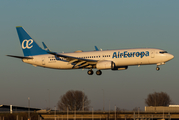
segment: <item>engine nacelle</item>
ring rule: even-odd
[[[115,65],[114,66],[114,62],[110,61],[100,61],[96,64],[96,68],[100,70],[107,69],[113,69]]]
[[[128,66],[116,66],[111,70],[124,70],[128,69]]]

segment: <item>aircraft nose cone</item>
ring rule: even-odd
[[[174,55],[170,54],[168,56],[169,60],[173,59],[174,57]]]

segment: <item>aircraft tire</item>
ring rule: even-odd
[[[87,74],[89,75],[93,75],[93,71],[92,70],[88,70]]]
[[[96,73],[97,75],[101,75],[102,73],[102,71],[101,70],[97,70]]]
[[[155,69],[158,71],[161,69],[158,67]]]

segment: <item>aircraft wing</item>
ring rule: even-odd
[[[68,64],[70,64],[74,65],[73,68],[93,68],[93,66],[99,61],[95,60],[88,59],[73,57],[74,56],[69,56],[61,54],[54,52],[47,52],[54,55],[58,57],[62,57],[66,59],[65,60],[69,62]]]

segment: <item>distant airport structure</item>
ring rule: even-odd
[[[169,107],[165,106],[146,106],[145,108],[145,112],[179,112],[179,105],[169,105]]]
[[[42,109],[37,108],[23,107],[19,106],[7,105],[0,105],[0,112],[11,112],[9,113],[24,111],[22,112],[27,111],[37,111]]]
[[[28,113],[28,111],[32,111],[30,112],[38,115],[38,120],[81,120],[179,120],[179,105],[171,105],[167,107],[163,106],[147,106],[145,107],[145,111],[140,111],[139,109],[135,111],[118,111],[115,109],[116,110],[100,111],[94,111],[93,109],[90,111],[69,111],[49,110],[42,110],[38,108],[33,108],[17,106],[9,105],[0,105],[0,113],[7,113],[11,114],[15,113],[18,117],[18,113]],[[3,118],[3,114],[0,114],[0,118]],[[19,118],[21,117],[19,114]]]

